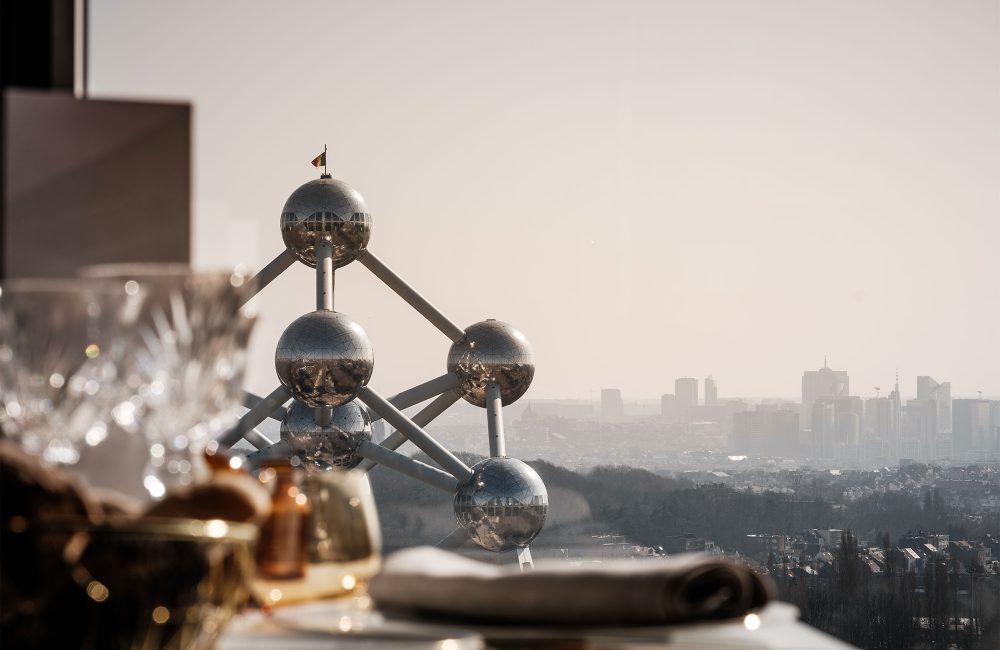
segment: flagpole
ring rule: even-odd
[[[324,175],[328,175],[327,164],[327,146],[328,145],[324,144],[324,158],[323,156],[324,164]]]

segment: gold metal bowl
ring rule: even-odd
[[[50,647],[146,649],[210,649],[227,622],[248,600],[254,569],[254,545],[259,531],[254,525],[217,520],[163,519],[110,524],[96,526],[80,520],[61,520],[32,525],[7,526],[3,533],[2,574],[3,595],[0,633],[6,647]]]

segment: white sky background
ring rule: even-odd
[[[888,389],[899,366],[904,396],[914,394],[917,373],[953,383],[953,396],[1000,395],[1000,3],[990,1],[474,2],[299,2],[91,0],[90,96],[183,100],[194,104],[194,260],[202,266],[241,263],[260,268],[282,250],[278,218],[287,195],[316,174],[308,162],[328,143],[330,171],[364,194],[374,221],[371,249],[461,326],[492,316],[521,328],[536,349],[537,373],[529,397],[593,397],[601,387],[622,387],[628,400],[673,391],[674,377],[715,375],[721,396],[799,396],[801,371],[829,365],[849,371],[853,395]],[[377,352],[373,387],[386,395],[444,372],[448,341],[356,263],[337,272],[336,305],[366,328]],[[249,388],[265,393],[277,386],[272,352],[284,326],[315,306],[313,272],[298,264],[261,294]]]

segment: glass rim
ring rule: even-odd
[[[35,527],[40,531],[65,533],[84,532],[97,535],[140,538],[152,536],[194,541],[241,541],[252,542],[257,539],[258,527],[251,523],[227,520],[218,518],[212,519],[149,517],[136,520],[122,520],[110,519],[106,522],[96,523],[82,517],[70,516],[66,517],[54,517],[37,523]]]
[[[186,263],[174,262],[128,262],[124,263],[104,263],[88,265],[78,268],[76,277],[83,279],[123,279],[129,276],[138,280],[154,278],[177,277],[205,278],[220,277],[249,279],[251,273],[241,265],[235,265],[231,267],[214,267],[201,269]]]
[[[88,292],[95,293],[117,293],[117,289],[106,284],[94,282],[90,279],[72,276],[70,277],[33,277],[13,278],[0,281],[0,296],[7,292],[13,293],[66,294],[76,294]]]

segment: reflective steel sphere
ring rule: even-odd
[[[333,409],[331,424],[322,427],[316,423],[314,409],[303,403],[294,401],[280,428],[281,439],[289,443],[294,454],[307,465],[321,469],[340,468],[348,469],[357,466],[363,458],[357,454],[357,447],[363,442],[372,438],[371,416],[367,408],[357,400],[352,400]]]
[[[372,346],[364,330],[346,315],[331,311],[319,310],[300,317],[289,325],[279,339],[275,355],[276,372],[281,383],[291,391],[293,397],[311,407],[338,406],[352,400],[371,377],[374,362]]]
[[[296,189],[286,202],[281,215],[281,232],[286,247],[298,260],[312,267],[316,266],[315,246],[318,240],[325,239],[331,243],[334,268],[346,265],[355,259],[367,246],[371,231],[371,219],[362,196],[344,182],[329,178],[321,178],[309,182]]]
[[[446,368],[460,376],[464,400],[484,408],[486,404],[486,388],[488,383],[496,382],[500,387],[502,404],[507,405],[513,403],[527,391],[534,376],[534,359],[529,343],[523,334],[508,324],[491,319],[467,327],[464,338],[450,347]]]
[[[457,521],[474,543],[487,550],[498,552],[526,546],[536,537],[543,527],[548,508],[547,491],[540,477],[530,466],[517,459],[501,457],[483,460],[473,467],[473,476],[468,482],[460,486],[455,494],[454,509]]]

